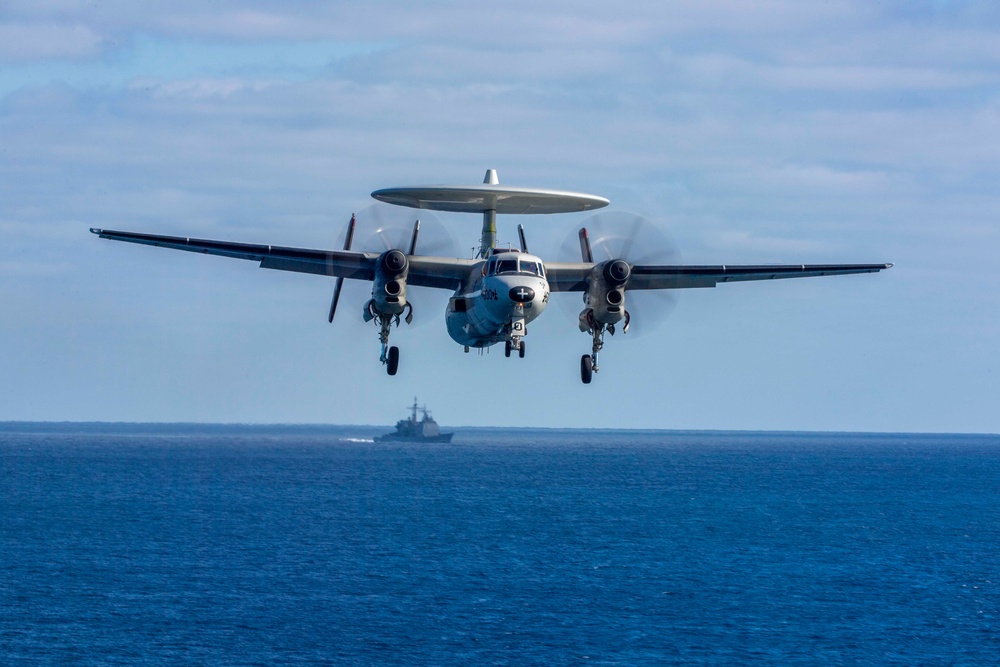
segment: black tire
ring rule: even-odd
[[[593,366],[592,357],[589,355],[583,355],[581,359],[581,379],[584,384],[590,384],[592,379],[593,371]]]
[[[509,340],[505,342],[505,357],[510,357],[512,349],[511,343]]]
[[[518,349],[519,358],[524,358],[525,354],[525,343],[522,339],[522,341],[520,341],[519,350]]]
[[[399,361],[399,350],[397,346],[393,346],[388,349],[387,371],[388,375],[393,376],[397,373]]]

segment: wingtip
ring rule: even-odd
[[[892,263],[888,263],[884,264],[884,266],[885,269],[889,269],[893,267],[895,265]]]
[[[103,230],[98,228],[88,228],[91,233],[99,235],[103,233]]]

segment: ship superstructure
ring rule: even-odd
[[[375,442],[396,441],[408,441],[446,443],[451,441],[454,433],[441,433],[440,428],[427,409],[426,405],[420,407],[415,396],[413,405],[409,406],[412,414],[406,419],[399,420],[396,424],[394,432],[374,437]],[[422,419],[417,419],[418,411],[422,413]]]

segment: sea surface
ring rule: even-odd
[[[0,665],[792,665],[1000,665],[1000,436],[461,429],[452,444],[373,443],[378,427],[292,427],[0,423]]]

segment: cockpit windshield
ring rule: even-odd
[[[521,260],[514,258],[508,259],[490,259],[485,269],[485,275],[491,276],[505,274],[517,274],[544,277],[544,267],[539,261]]]
[[[496,274],[515,273],[518,271],[518,263],[516,259],[503,259],[497,261],[496,268]]]

